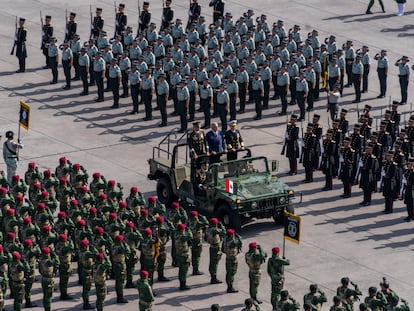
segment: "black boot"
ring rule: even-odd
[[[60,295],[60,300],[71,300],[74,298],[72,297],[66,293]]]
[[[123,295],[119,295],[117,298],[117,303],[128,303],[128,300],[123,297]]]
[[[158,273],[158,281],[161,282],[166,282],[171,281],[166,277],[164,275],[164,273]]]
[[[133,285],[132,281],[130,281],[126,283],[125,288],[135,288],[134,283]]]
[[[199,271],[198,268],[194,268],[192,274],[193,275],[203,275],[203,272]]]
[[[32,303],[30,298],[28,298],[26,299],[25,308],[30,308],[37,307],[37,305],[33,303]]]
[[[88,300],[87,302],[84,302],[83,307],[84,310],[91,310],[96,308],[90,304]]]
[[[211,284],[219,284],[223,282],[219,280],[218,281],[217,277],[212,277],[210,283]]]
[[[231,285],[229,285],[227,289],[227,293],[236,293],[239,291],[237,290]]]
[[[191,288],[187,286],[185,281],[180,281],[180,288],[178,289],[183,290],[188,290]]]

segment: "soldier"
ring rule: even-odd
[[[371,204],[371,197],[376,185],[376,171],[378,168],[378,160],[374,154],[373,156],[373,146],[370,142],[367,146],[358,164],[359,170],[361,176],[360,181],[360,188],[362,188],[364,193],[364,198],[360,205],[367,206]]]
[[[309,88],[307,83],[305,79],[305,72],[302,71],[299,75],[299,79],[295,79],[297,80],[293,82],[296,83],[294,95],[296,101],[300,111],[300,114],[299,121],[303,121],[305,118],[305,100],[309,93]]]
[[[217,218],[211,218],[209,227],[206,229],[205,236],[206,240],[210,245],[209,251],[210,255],[209,268],[210,275],[211,277],[210,284],[218,284],[223,282],[217,279],[217,274],[218,264],[221,258],[222,254],[221,248],[222,238],[224,235],[224,229],[220,223],[220,226]]]
[[[262,101],[264,94],[264,83],[261,78],[261,75],[259,71],[256,71],[254,77],[254,78],[251,83],[251,87],[252,97],[255,103],[255,109],[256,115],[255,120],[260,120],[262,117],[262,111],[263,107],[262,105]],[[269,84],[269,81],[265,82]]]
[[[286,115],[287,111],[288,102],[287,101],[287,93],[289,89],[290,85],[290,79],[289,74],[287,71],[287,67],[284,66],[280,68],[280,69],[277,73],[276,83],[277,85],[277,93],[279,96],[281,100],[282,107],[282,111],[278,113],[280,114],[278,115]]]
[[[109,74],[110,85],[113,96],[113,100],[114,100],[113,104],[110,108],[114,109],[119,108],[119,87],[121,83],[122,75],[121,70],[117,63],[119,61],[115,58],[111,59],[111,64],[108,70]]]
[[[52,37],[50,38],[50,42],[48,45],[48,58],[49,68],[51,68],[52,74],[52,80],[49,84],[56,84],[58,81],[58,64],[59,58],[58,47],[56,44],[56,37]]]
[[[338,84],[334,84],[332,89],[331,90],[327,90],[328,101],[328,105],[327,110],[331,111],[330,112],[330,116],[332,121],[336,119],[339,108],[338,102],[340,97],[340,93]]]
[[[388,302],[384,294],[378,291],[376,287],[369,287],[368,292],[368,296],[364,298],[364,303],[370,307],[372,311],[379,311],[384,309],[388,303]]]
[[[11,257],[9,253],[9,255],[5,255],[3,245],[0,245],[0,307],[2,311],[4,308],[5,300],[6,296],[7,286],[9,283],[9,271],[10,259]]]
[[[94,100],[97,102],[103,102],[104,100],[104,80],[106,72],[106,64],[104,59],[102,56],[102,52],[98,51],[100,52],[97,52],[95,58],[93,62],[93,74],[95,78],[96,84],[97,85],[98,97]]]
[[[284,284],[284,265],[290,265],[290,261],[284,257],[280,258],[279,256],[280,252],[280,248],[275,246],[272,250],[272,257],[268,259],[267,271],[271,279],[271,303],[275,311],[278,303],[281,299],[281,292],[283,288]]]
[[[129,58],[128,57],[128,51],[124,50],[126,51],[123,51],[121,59],[119,61],[119,65],[121,72],[121,79],[123,90],[123,94],[119,97],[126,98],[129,96],[128,80],[129,82],[129,71],[131,71],[131,62]]]
[[[378,61],[377,62],[377,72],[380,84],[380,94],[376,97],[379,98],[384,98],[386,93],[387,86],[388,66],[388,58],[386,57],[387,53],[387,51],[385,50],[381,50],[380,54],[377,53],[374,57],[374,60]]]
[[[218,115],[220,119],[222,130],[225,131],[227,130],[227,115],[229,110],[230,100],[229,94],[226,89],[226,86],[223,82],[220,86],[219,90],[217,93],[217,109]],[[213,116],[214,118],[214,113]]]
[[[23,148],[23,144],[21,142],[20,137],[17,142],[13,141],[14,136],[14,132],[12,131],[7,131],[5,137],[6,136],[7,140],[4,142],[3,147],[3,158],[6,164],[7,168],[7,182],[11,185],[12,177],[17,174],[16,173],[18,161],[19,160],[18,155],[18,149],[22,149]]]
[[[120,3],[118,7],[118,12],[116,13],[115,20],[115,32],[114,37],[117,35],[121,35],[125,30],[127,23],[128,25],[127,19],[127,15],[124,13],[125,9],[125,4],[121,3]]]
[[[353,184],[352,175],[353,165],[355,157],[355,152],[350,146],[351,138],[347,137],[344,140],[343,149],[340,156],[339,163],[340,161],[340,166],[338,170],[338,175],[342,181],[344,188],[344,193],[340,197],[347,198],[351,197],[352,186]]]
[[[144,33],[145,34],[147,29],[148,29],[151,22],[151,13],[149,10],[149,2],[144,1],[143,4],[143,8],[140,14],[138,22],[137,36],[142,33]]]
[[[410,311],[410,309],[406,300],[402,299],[401,298],[402,305],[398,306],[400,299],[398,296],[392,296],[390,299],[390,303],[389,310],[408,311]],[[405,4],[397,3],[399,5],[403,5]],[[401,16],[403,14],[402,12]]]
[[[267,255],[265,251],[255,242],[251,242],[249,245],[249,250],[245,255],[245,259],[247,264],[249,268],[249,288],[250,296],[256,303],[261,304],[262,302],[257,297],[258,287],[260,283],[261,273],[261,265],[266,261]]]
[[[81,54],[78,61],[79,65],[79,70],[81,81],[82,79],[83,91],[78,95],[83,96],[85,96],[89,94],[88,89],[89,91],[88,85],[89,87],[88,80],[88,74],[90,65],[90,61],[89,57],[87,53],[87,50],[84,46],[81,50]]]
[[[408,87],[410,71],[408,70],[410,69],[407,63],[409,62],[409,58],[407,56],[403,56],[403,57],[399,59],[395,62],[395,66],[397,66],[399,70],[399,81],[401,92],[401,98],[400,105],[403,105],[407,103],[408,91]]]
[[[27,264],[21,261],[21,254],[16,251],[12,253],[12,260],[10,264],[9,263],[10,287],[11,291],[13,294],[14,301],[13,308],[16,311],[21,311],[21,308],[24,295],[24,287],[25,289],[24,280],[25,274],[29,272],[30,268]]]
[[[46,14],[45,19],[45,23],[42,27],[42,38],[41,49],[46,60],[46,65],[42,68],[45,69],[51,68],[50,67],[48,55],[48,44],[50,43],[50,39],[53,35],[53,27],[51,24],[51,16]]]
[[[199,90],[200,102],[200,110],[203,111],[204,115],[204,124],[203,128],[205,129],[210,127],[211,117],[211,108],[213,96],[213,90],[209,82],[208,78],[204,78]]]
[[[67,300],[74,299],[67,293],[69,277],[71,275],[72,271],[71,265],[72,259],[74,253],[74,249],[73,242],[67,238],[67,234],[61,233],[59,236],[59,240],[56,246],[56,253],[59,257],[59,279],[60,277],[59,286],[61,295],[60,296],[60,300]]]
[[[172,0],[166,0],[165,2],[165,6],[163,7],[162,18],[161,24],[160,31],[161,32],[168,28],[170,28],[170,26],[173,20],[174,16],[174,10],[171,8],[171,4]]]
[[[55,272],[59,265],[59,259],[51,257],[51,249],[48,247],[43,247],[42,250],[42,255],[39,261],[39,271],[42,277],[41,283],[42,287],[43,295],[43,306],[45,311],[51,311],[51,305],[52,297],[54,289],[54,281],[53,277]]]
[[[141,102],[144,104],[145,108],[145,118],[142,119],[146,121],[152,120],[152,98],[154,90],[155,83],[150,71],[151,70],[145,70],[145,73],[143,79],[142,77],[141,92]]]
[[[66,85],[62,89],[66,90],[70,89],[71,85],[71,69],[73,65],[74,57],[73,58],[73,53],[69,46],[69,42],[64,42],[63,44],[62,57],[62,65],[64,72],[66,83]]]
[[[358,182],[357,169],[361,155],[363,150],[364,138],[360,133],[361,126],[358,123],[354,125],[354,132],[350,135],[351,141],[351,148],[355,150],[355,158],[353,167],[352,178],[354,180],[354,184]]]
[[[156,236],[155,245],[155,259],[157,267],[158,279],[159,282],[166,282],[170,281],[164,274],[164,270],[167,257],[166,245],[170,238],[170,232],[172,228],[170,224],[165,222],[164,216],[158,215],[156,219],[155,238]]]
[[[355,93],[355,100],[351,102],[353,103],[359,103],[361,99],[361,83],[364,72],[364,68],[362,63],[361,62],[361,55],[357,54],[359,55],[356,55],[355,60],[352,64],[352,71],[353,81]]]
[[[299,310],[300,308],[300,304],[291,296],[290,296],[288,291],[286,290],[282,290],[280,296],[281,296],[281,300],[277,303],[276,310],[293,310],[291,311]]]
[[[342,305],[342,301],[341,297],[337,295],[333,297],[333,306],[330,307],[330,311],[343,311],[345,310],[345,306]]]
[[[207,144],[204,132],[200,127],[200,122],[196,121],[198,122],[193,122],[193,131],[187,134],[187,140],[192,164],[193,180],[195,179],[195,170],[200,169],[201,161],[205,160],[203,156],[207,154]]]
[[[388,281],[385,277],[383,277],[381,283],[380,281],[381,291],[381,295],[382,293],[385,297],[389,305],[391,303],[391,299],[393,296],[397,296],[397,295],[390,287],[390,285]]]
[[[103,30],[104,24],[104,20],[102,17],[102,8],[96,8],[96,16],[94,17],[93,18],[91,25],[91,33],[90,38],[98,39],[98,38]],[[92,17],[92,13],[91,11],[91,15]]]
[[[192,0],[192,4],[191,2],[190,5],[188,13],[189,16],[187,25],[186,29],[187,33],[189,29],[192,24],[197,21],[201,14],[201,7],[198,3],[198,0]]]
[[[140,262],[141,266],[141,270],[146,270],[149,274],[149,283],[152,287],[153,281],[153,275],[156,268],[155,255],[155,248],[154,246],[155,242],[152,236],[152,231],[150,228],[146,228],[143,232],[143,238],[140,244],[139,249],[141,251]]]
[[[296,124],[297,119],[297,115],[291,115],[290,123],[287,124],[285,135],[285,141],[283,150],[282,155],[286,147],[286,156],[289,160],[290,169],[288,173],[290,175],[297,175],[297,158],[299,158],[299,147],[298,143],[299,135],[299,128]]]
[[[72,12],[70,12],[69,20],[66,22],[65,35],[65,40],[63,41],[69,41],[73,40],[75,35],[77,31],[77,24],[75,21],[76,13]]]
[[[227,160],[229,161],[233,160],[237,160],[237,151],[242,150],[244,150],[244,142],[238,129],[236,129],[237,122],[236,120],[232,120],[228,122],[230,127],[231,128],[226,131],[225,130],[224,136],[227,147]]]
[[[348,310],[353,311],[353,305],[355,301],[355,300],[359,300],[357,296],[362,295],[361,291],[358,289],[358,285],[350,281],[348,277],[343,277],[341,280],[341,286],[337,288],[337,296],[339,296],[345,309]],[[349,284],[353,285],[354,289],[349,288]]]
[[[29,270],[25,278],[25,298],[26,302],[25,304],[25,308],[30,308],[38,306],[31,302],[31,292],[33,284],[35,281],[35,272],[36,264],[39,258],[40,258],[41,252],[38,246],[33,246],[33,243],[31,239],[25,239],[23,245],[24,243],[24,252],[23,254],[24,260],[29,266]]]
[[[224,16],[224,8],[225,4],[223,0],[211,0],[209,4],[209,7],[213,7],[213,23],[215,23],[220,20],[223,20]]]
[[[317,284],[311,284],[310,287],[310,292],[304,295],[304,305],[308,304],[312,305],[316,307],[315,311],[321,311],[323,303],[328,301],[325,293],[319,289]]]
[[[26,44],[27,30],[24,28],[25,18],[19,18],[19,26],[16,32],[14,42],[14,46],[16,46],[16,54],[15,54],[19,61],[19,69],[15,71],[18,73],[25,72],[27,53]],[[11,51],[14,52],[14,49]]]
[[[96,255],[89,248],[89,243],[86,239],[80,241],[80,247],[78,263],[78,270],[80,270],[80,285],[82,285],[82,289],[83,309],[95,309],[89,302],[90,293],[92,281],[94,260]]]
[[[249,75],[245,69],[246,68],[245,64],[241,64],[239,70],[237,70],[236,76],[236,80],[238,84],[239,89],[240,107],[238,111],[237,112],[241,114],[244,113],[246,102],[246,96],[249,84]]]
[[[226,273],[227,293],[236,293],[239,291],[233,287],[234,277],[237,272],[238,264],[237,256],[240,252],[242,247],[242,243],[241,238],[238,234],[235,233],[235,230],[231,229],[227,229],[226,235],[223,240],[222,249],[226,256]]]
[[[313,125],[312,123],[308,123],[306,132],[303,141],[301,156],[302,162],[305,169],[305,178],[302,182],[308,183],[313,182],[313,172],[315,168],[315,151],[316,135],[312,133]]]
[[[93,271],[97,299],[96,300],[96,308],[98,311],[102,311],[104,306],[104,302],[106,297],[107,292],[107,288],[106,281],[108,274],[112,267],[110,260],[105,260],[105,257],[103,253],[98,253],[96,256],[96,260]]]
[[[243,311],[247,311],[252,310],[259,311],[261,310],[259,305],[252,299],[251,298],[247,298],[244,302],[245,306],[246,307],[241,310]]]
[[[394,201],[397,197],[396,172],[396,163],[393,161],[394,153],[393,151],[388,151],[384,165],[383,165],[381,174],[382,184],[381,183],[383,195],[385,199],[385,208],[383,213],[388,214],[393,213],[393,205]]]
[[[414,187],[414,158],[409,157],[408,162],[408,166],[404,174],[403,180],[405,179],[404,202],[406,205],[407,212],[408,216],[404,219],[408,222],[414,220],[414,191],[413,193]]]
[[[139,297],[139,310],[142,311],[152,311],[152,306],[154,299],[154,294],[153,294],[151,286],[148,280],[149,274],[146,270],[141,269],[140,275],[140,279],[137,282],[136,286],[138,291]]]
[[[199,215],[197,211],[191,211],[190,215],[189,224],[189,228],[193,236],[191,247],[191,259],[193,270],[192,275],[201,275],[203,274],[199,269],[200,260],[202,252],[203,240],[203,234],[205,230],[208,226],[208,222],[205,216]]]
[[[126,279],[126,258],[130,256],[131,252],[129,247],[124,241],[124,236],[120,234],[115,236],[115,243],[111,250],[111,257],[113,265],[113,269],[115,276],[115,285],[117,297],[117,303],[127,303],[128,301],[123,297],[124,283]]]
[[[189,103],[189,117],[188,121],[190,122],[194,121],[195,113],[195,106],[196,96],[198,93],[199,86],[195,78],[195,73],[196,72],[192,71],[187,75],[189,75],[189,79],[187,87],[188,87],[189,92],[190,96]]]
[[[75,76],[72,79],[72,81],[76,81],[80,80],[80,75],[79,58],[81,51],[82,46],[80,42],[80,36],[77,34],[75,34],[72,41],[68,41],[66,42],[70,42],[70,47],[72,51],[74,59],[73,62],[75,72]]]
[[[322,161],[321,165],[322,171],[325,175],[325,185],[322,191],[327,191],[332,190],[332,183],[333,175],[336,175],[337,169],[335,166],[335,158],[334,158],[336,150],[336,142],[333,138],[333,132],[330,128],[327,132],[326,137],[323,142],[322,153]]]
[[[368,46],[364,45],[362,48],[361,62],[363,66],[362,91],[362,93],[364,93],[368,91],[368,77],[370,69],[371,60],[369,54],[368,55],[369,50]]]
[[[161,116],[161,123],[157,126],[162,127],[168,126],[167,125],[167,108],[166,106],[168,101],[169,89],[169,85],[165,79],[165,75],[166,74],[162,73],[159,76],[157,86],[157,107],[159,107]]]
[[[179,290],[187,290],[191,288],[186,285],[187,274],[190,264],[190,249],[189,249],[193,237],[191,231],[187,231],[185,223],[181,223],[177,225],[177,229],[174,235],[174,241],[175,239],[177,261],[179,269],[179,279],[180,285]]]
[[[187,108],[188,110],[190,96],[189,91],[186,85],[186,81],[185,79],[181,79],[181,81],[179,85],[176,90],[177,92],[177,111],[180,117],[180,122],[181,126],[179,132],[182,133],[186,132],[187,128]]]

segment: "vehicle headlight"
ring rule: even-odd
[[[252,202],[251,208],[252,207],[253,208],[257,208],[257,202]]]
[[[287,197],[284,196],[280,197],[279,202],[281,204],[285,204],[286,200],[286,198]]]
[[[294,190],[290,189],[288,192],[289,195],[292,196],[294,195]]]

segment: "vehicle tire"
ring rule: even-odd
[[[237,231],[240,231],[241,227],[241,217],[231,210],[230,206],[227,205],[229,204],[221,204],[218,209],[216,215],[219,220],[223,223],[226,228],[232,228]]]
[[[285,217],[283,211],[282,213],[274,215],[273,218],[276,224],[281,225],[285,224],[284,223]],[[289,205],[283,209],[292,214],[294,214],[294,207],[293,205]]]
[[[166,176],[164,176],[159,179],[157,183],[157,194],[158,200],[162,203],[166,205],[166,207],[170,207],[172,202],[177,199],[173,192],[170,179]]]

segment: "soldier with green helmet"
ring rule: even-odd
[[[23,256],[24,260],[29,266],[29,271],[25,277],[25,308],[30,308],[38,306],[31,302],[31,292],[33,284],[35,281],[35,272],[37,260],[40,258],[41,252],[39,247],[33,245],[32,239],[28,239],[23,242],[24,247]]]
[[[311,284],[310,287],[310,292],[304,295],[304,304],[308,303],[309,304],[316,308],[315,311],[321,311],[322,305],[325,302],[327,302],[327,299],[326,294],[319,289],[317,284]]]
[[[138,261],[138,248],[139,244],[142,239],[141,233],[137,231],[132,221],[126,222],[126,229],[124,235],[126,243],[130,249],[130,254],[126,260],[126,283],[125,288],[134,288],[133,279],[133,275],[135,268],[135,266]]]
[[[42,287],[43,295],[43,306],[45,311],[51,311],[51,305],[52,297],[54,289],[54,280],[53,278],[55,270],[59,267],[59,259],[51,257],[51,249],[48,247],[43,247],[42,250],[42,255],[39,261],[39,271],[42,277],[41,283]]]
[[[234,279],[238,267],[238,263],[237,256],[240,252],[242,247],[242,243],[241,238],[233,229],[228,229],[225,236],[223,240],[222,249],[226,256],[226,273],[227,293],[237,293],[238,291],[233,287]]]
[[[93,268],[95,256],[94,252],[91,251],[89,247],[89,243],[86,239],[80,241],[80,245],[78,265],[78,270],[80,270],[80,283],[82,287],[83,309],[95,309],[89,302],[90,293],[92,281],[93,273]]]
[[[190,247],[193,237],[191,231],[187,231],[185,223],[179,223],[176,230],[174,234],[176,249],[177,261],[179,269],[179,279],[180,285],[179,290],[186,290],[190,289],[186,284],[188,269],[190,265]]]
[[[249,288],[250,296],[254,301],[258,303],[263,303],[257,297],[258,287],[260,283],[261,275],[261,265],[266,261],[267,255],[265,251],[255,242],[251,242],[249,245],[249,250],[245,255],[245,259],[247,264],[249,268]]]
[[[69,278],[72,272],[71,264],[74,252],[74,246],[72,240],[68,240],[68,236],[64,233],[59,234],[59,239],[56,245],[56,253],[59,258],[59,277],[60,299],[63,300],[68,300],[73,298],[67,293],[68,287]]]
[[[349,311],[353,311],[353,306],[354,302],[359,298],[356,296],[362,295],[361,291],[358,289],[358,285],[350,281],[348,277],[343,277],[341,280],[342,286],[338,287],[337,290],[337,296],[339,296],[342,300],[342,301],[344,308]],[[354,289],[349,288],[349,284],[353,285]]]
[[[141,252],[140,259],[141,269],[146,270],[149,274],[148,280],[151,287],[153,283],[153,275],[156,268],[155,257],[155,250],[154,246],[155,242],[152,235],[153,235],[151,228],[146,228],[143,232],[143,238],[140,244],[139,248]]]
[[[290,296],[288,291],[286,290],[284,290],[280,292],[281,299],[277,304],[275,309],[274,307],[274,310],[281,311],[292,311],[299,310],[300,308],[300,304],[291,296]]]
[[[368,296],[364,298],[364,303],[367,304],[372,311],[380,311],[388,305],[388,302],[385,296],[382,292],[378,292],[377,288],[373,286],[370,286],[368,290]]]
[[[388,311],[410,311],[410,309],[408,303],[405,299],[401,299],[397,296],[391,296],[390,300],[390,304],[388,307]],[[399,306],[399,302],[400,300],[402,304],[400,305]]]
[[[272,257],[268,259],[267,271],[271,279],[271,304],[275,310],[277,303],[281,300],[280,294],[283,289],[284,281],[284,266],[290,264],[289,260],[284,258],[279,257],[280,251],[280,247],[274,247],[272,250]]]
[[[141,270],[140,274],[140,278],[137,282],[136,286],[138,291],[139,297],[139,310],[142,311],[152,311],[152,306],[154,299],[154,294],[153,294],[151,286],[148,279],[149,275],[149,272],[145,270]]]
[[[223,282],[217,279],[217,274],[218,264],[221,258],[222,254],[221,248],[222,238],[225,234],[224,229],[220,223],[219,227],[219,222],[217,218],[211,218],[209,227],[206,230],[205,234],[206,240],[210,245],[209,251],[210,255],[209,270],[211,278],[210,284],[218,284]]]
[[[245,306],[246,307],[241,310],[244,311],[248,311],[252,310],[259,311],[261,310],[259,305],[251,298],[247,298],[244,302]]]
[[[190,214],[189,225],[189,229],[191,230],[193,237],[191,248],[191,256],[193,271],[192,275],[201,275],[203,274],[199,269],[200,260],[202,252],[203,238],[203,234],[205,230],[208,225],[208,221],[205,216],[199,215],[197,211],[191,211]]]
[[[30,269],[29,266],[21,261],[21,254],[16,251],[12,253],[12,260],[9,266],[10,284],[10,288],[14,299],[13,310],[16,311],[21,311],[22,303],[24,295],[24,287],[25,287],[24,283],[25,273],[28,273]]]
[[[330,311],[345,311],[345,307],[342,305],[342,301],[341,296],[337,295],[333,297],[333,304],[330,308]]]
[[[109,260],[105,260],[105,255],[102,253],[98,253],[96,256],[96,261],[94,265],[93,272],[94,279],[97,299],[96,300],[96,308],[98,311],[102,311],[104,306],[104,302],[106,297],[107,291],[106,281],[108,273],[111,269],[111,263]]]

